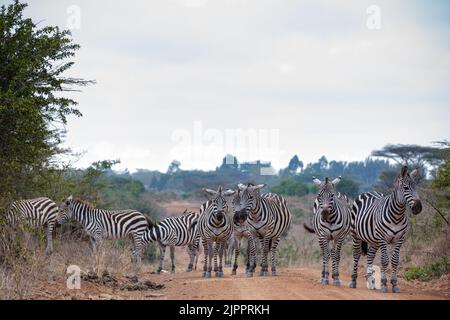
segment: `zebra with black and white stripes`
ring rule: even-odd
[[[334,242],[331,251],[333,285],[338,286],[342,285],[339,279],[339,266],[341,249],[343,242],[350,231],[351,215],[351,202],[347,196],[335,190],[335,186],[341,181],[341,177],[336,178],[331,182],[327,176],[324,182],[323,182],[313,176],[313,182],[320,187],[319,191],[314,202],[313,213],[312,227],[305,223],[304,226],[308,232],[316,234],[322,251],[323,262],[321,284],[329,284],[329,273],[328,264],[330,256],[329,244],[330,240]]]
[[[212,259],[214,256],[214,269],[216,277],[223,277],[222,261],[225,247],[233,231],[233,225],[229,216],[228,215],[228,206],[225,197],[233,195],[236,191],[232,190],[228,190],[223,193],[221,185],[217,191],[209,189],[202,189],[209,195],[214,197],[201,205],[200,212],[200,216],[198,222],[198,230],[201,236],[204,249],[204,260],[203,277],[210,278],[212,269]],[[219,265],[217,265],[217,255],[219,255]]]
[[[256,238],[261,242],[262,259],[260,276],[268,276],[268,264],[267,257],[270,250],[271,253],[272,270],[272,275],[276,276],[276,250],[282,234],[289,228],[292,218],[291,214],[284,198],[276,194],[268,193],[261,195],[260,191],[266,184],[253,185],[253,184],[244,185],[239,183],[238,187],[241,192],[241,198],[238,212],[247,216],[246,222],[249,233],[250,256],[249,261],[249,269],[246,276],[252,276],[255,268],[256,254]]]
[[[46,229],[46,237],[47,243],[46,250],[46,254],[49,255],[53,252],[53,232],[55,228],[57,215],[58,211],[58,207],[54,201],[46,197],[40,197],[38,198],[14,201],[10,206],[7,212],[6,219],[8,224],[12,226],[16,225],[22,222],[31,226],[34,228],[38,228],[42,227]]]
[[[129,209],[125,210],[107,210],[94,208],[90,205],[80,200],[77,200],[70,196],[61,203],[57,217],[58,223],[62,224],[66,223],[69,219],[73,219],[79,222],[90,237],[94,253],[96,253],[98,248],[102,243],[104,239],[118,239],[128,237],[131,239],[132,247],[132,261],[140,264],[142,251],[142,236],[151,222],[144,214],[136,210]]]
[[[228,242],[227,255],[226,261],[228,261],[231,267],[233,254],[234,252],[234,263],[232,266],[233,267],[231,275],[235,275],[238,267],[238,259],[240,254],[241,246],[241,242],[243,238],[249,239],[249,232],[246,225],[246,215],[241,213],[237,209],[240,204],[240,190],[238,189],[232,200],[233,214],[233,232]],[[249,267],[249,262],[248,264],[250,246],[247,244],[247,264],[246,271]]]
[[[159,264],[157,271],[158,275],[162,270],[166,247],[169,246],[170,250],[171,264],[171,272],[174,273],[175,271],[174,254],[175,246],[187,246],[190,259],[190,261],[186,272],[192,272],[194,261],[198,253],[198,247],[200,239],[200,235],[197,230],[198,229],[197,222],[199,214],[195,212],[185,210],[181,216],[171,217],[166,218],[157,224],[148,228],[142,236],[144,244],[154,241],[158,243],[160,251]]]
[[[401,246],[405,239],[408,228],[408,217],[405,212],[408,206],[414,215],[419,214],[422,210],[422,206],[421,201],[416,191],[416,178],[420,172],[416,169],[409,173],[407,166],[403,166],[400,173],[395,180],[393,192],[385,196],[377,192],[369,192],[361,194],[353,203],[352,210],[351,230],[353,238],[353,270],[350,284],[350,288],[356,288],[357,271],[361,250],[367,251],[367,277],[369,289],[375,289],[373,273],[373,261],[378,250],[381,249],[381,292],[387,293],[387,270],[389,262],[388,251],[388,245],[392,244],[392,254],[391,258],[392,272],[391,281],[393,293],[400,292],[397,282],[397,270],[399,262],[399,254]]]

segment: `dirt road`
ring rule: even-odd
[[[330,299],[339,300],[344,299],[348,300],[373,299],[391,300],[402,299],[441,299],[450,300],[450,288],[449,281],[441,279],[437,284],[427,286],[416,283],[411,283],[401,280],[399,282],[402,292],[398,294],[389,293],[383,294],[377,291],[368,290],[365,286],[365,282],[360,281],[358,289],[351,289],[347,287],[349,277],[342,276],[343,286],[338,288],[331,285],[325,286],[321,285],[318,280],[319,271],[311,268],[297,268],[293,269],[280,269],[278,277],[260,277],[246,278],[243,273],[233,276],[229,275],[231,269],[226,269],[224,278],[202,279],[200,270],[190,273],[182,271],[175,274],[165,273],[160,275],[152,274],[143,274],[139,280],[143,281],[147,280],[165,285],[163,289],[158,290],[130,291],[120,290],[103,285],[82,280],[80,290],[66,288],[66,280],[62,279],[43,284],[28,298],[35,299],[173,299],[178,300],[215,299],[222,300],[227,299],[231,300],[248,299],[311,299],[326,300]],[[124,278],[118,278],[119,283],[127,280]]]

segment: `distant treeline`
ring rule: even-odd
[[[313,175],[323,180],[326,177],[334,178],[341,175],[344,179],[341,187],[351,195],[355,195],[360,191],[371,189],[383,171],[393,170],[394,166],[386,160],[368,158],[363,161],[346,162],[342,161],[328,161],[324,155],[316,162],[304,165],[297,155],[292,158],[287,167],[277,171],[264,169],[271,168],[270,162],[264,162],[260,161],[239,163],[236,157],[227,155],[223,159],[222,164],[212,171],[188,170],[181,170],[179,161],[172,161],[166,173],[144,169],[139,169],[132,174],[124,173],[142,182],[146,188],[156,191],[171,191],[179,193],[194,193],[206,186],[211,187],[222,185],[226,187],[233,187],[239,182],[267,183],[269,191],[283,194],[300,196],[317,190],[311,183]],[[263,174],[270,171],[274,174]]]

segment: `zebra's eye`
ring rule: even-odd
[[[66,203],[65,203],[67,206],[70,205],[70,201],[66,201]]]

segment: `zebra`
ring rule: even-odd
[[[132,249],[132,262],[139,265],[141,261],[142,235],[152,222],[142,213],[138,211],[129,209],[125,210],[111,210],[97,209],[82,201],[69,196],[61,203],[57,217],[58,223],[62,224],[66,223],[69,219],[73,219],[79,222],[84,228],[86,232],[90,237],[94,252],[95,254],[102,243],[104,239],[118,239],[128,237],[131,239]]]
[[[323,262],[321,284],[325,285],[329,284],[328,275],[329,277],[328,262],[330,257],[329,242],[334,240],[333,248],[331,249],[332,269],[333,284],[338,287],[342,284],[339,278],[339,267],[341,247],[350,230],[351,214],[351,200],[345,195],[336,191],[335,187],[342,179],[340,176],[331,182],[327,176],[323,182],[313,176],[313,182],[321,187],[314,202],[313,215],[313,228],[304,222],[304,227],[308,232],[317,234],[323,257]]]
[[[212,259],[214,255],[214,269],[216,277],[223,277],[222,260],[226,243],[229,239],[233,231],[233,225],[228,216],[228,206],[225,197],[233,195],[236,191],[232,190],[223,191],[220,185],[217,191],[209,189],[203,189],[204,192],[213,197],[213,199],[209,200],[201,205],[200,210],[200,216],[197,223],[198,225],[198,230],[201,236],[204,249],[204,260],[203,277],[210,278],[212,269]],[[219,267],[217,264],[217,255],[219,255]]]
[[[276,194],[268,193],[261,195],[260,191],[266,184],[255,185],[251,184],[244,185],[238,184],[241,194],[240,203],[237,212],[247,216],[246,223],[249,233],[250,256],[249,261],[249,269],[247,273],[248,278],[252,276],[255,269],[256,253],[255,239],[260,239],[262,254],[261,271],[260,276],[268,276],[268,269],[267,254],[271,251],[272,275],[276,277],[276,250],[282,234],[289,228],[292,218],[291,214],[284,198]]]
[[[46,228],[46,236],[47,244],[45,254],[50,256],[53,251],[53,232],[55,228],[58,209],[58,207],[54,201],[46,197],[40,197],[38,198],[14,201],[8,209],[6,218],[9,225],[13,226],[23,222],[35,228],[43,227]]]
[[[233,213],[233,232],[228,242],[227,255],[226,263],[228,260],[230,267],[232,263],[232,256],[234,252],[235,257],[232,271],[231,275],[236,275],[236,271],[238,267],[238,260],[240,252],[241,242],[242,238],[249,238],[248,231],[245,221],[246,221],[246,215],[244,215],[240,212],[237,212],[237,209],[240,203],[240,190],[238,189],[232,200]],[[247,246],[247,260],[249,257],[249,252],[250,246]],[[247,266],[246,270],[248,270],[249,265],[247,262]]]
[[[418,168],[408,173],[408,166],[402,166],[401,171],[395,180],[393,192],[385,196],[377,192],[369,192],[359,195],[352,205],[351,228],[353,240],[353,269],[351,277],[350,288],[356,288],[357,271],[361,250],[367,255],[367,277],[369,289],[375,289],[373,273],[373,261],[378,250],[381,250],[381,293],[387,293],[387,270],[389,262],[388,251],[388,245],[391,244],[393,248],[391,257],[392,271],[391,281],[393,293],[400,292],[397,282],[397,270],[399,262],[399,254],[401,246],[405,239],[408,228],[408,218],[406,214],[406,209],[407,205],[415,216],[422,211],[422,206],[421,201],[416,191],[416,179],[419,173]]]
[[[175,274],[174,253],[175,246],[187,246],[187,250],[190,257],[190,261],[186,272],[192,272],[194,261],[198,255],[198,244],[200,239],[200,235],[197,231],[197,227],[196,223],[191,230],[191,226],[198,220],[199,214],[195,212],[185,210],[181,216],[171,217],[166,218],[154,226],[151,226],[143,233],[142,238],[143,243],[148,243],[154,241],[158,242],[160,251],[159,264],[157,271],[158,275],[162,270],[166,247],[169,246],[172,266],[171,272]]]

